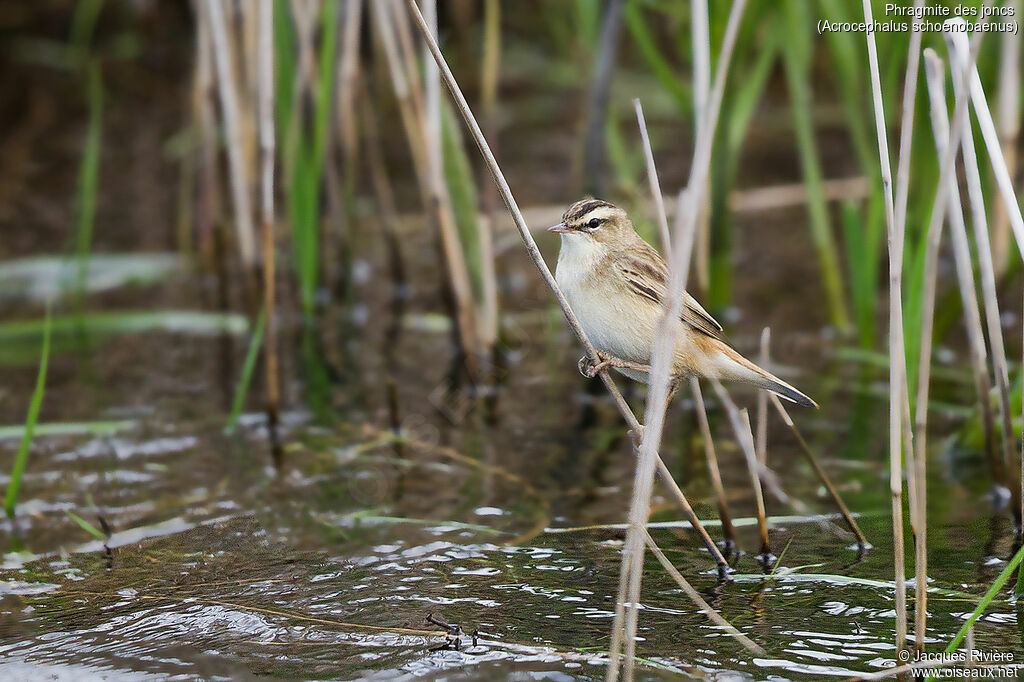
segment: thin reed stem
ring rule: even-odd
[[[655,212],[661,244],[664,253],[669,253],[671,249],[671,241],[666,211],[649,135],[640,100],[636,97],[633,101],[636,116],[641,136],[641,141],[645,159],[648,181],[655,207]]]
[[[261,175],[260,187],[263,261],[263,313],[265,317],[264,361],[267,425],[272,454],[275,464],[280,468],[282,453],[277,431],[280,405],[277,330],[276,293],[276,255],[274,181],[276,142],[274,111],[274,71],[273,0],[259,0],[258,19],[257,81]]]
[[[676,582],[692,602],[719,627],[723,629],[731,636],[737,639],[746,649],[759,655],[765,655],[764,649],[743,634],[719,614],[715,609],[710,606],[672,564],[645,529],[645,541],[647,546],[666,571]]]
[[[676,333],[688,272],[693,238],[706,192],[710,166],[712,144],[722,101],[728,69],[746,2],[737,0],[732,5],[716,71],[714,87],[706,107],[701,113],[701,129],[706,133],[697,140],[691,164],[689,182],[684,201],[679,202],[673,247],[668,253],[668,271],[667,295],[663,303],[663,313],[656,329],[653,344],[644,422],[645,426],[639,450],[639,457],[629,515],[630,528],[627,533],[620,580],[629,580],[628,598],[631,606],[626,617],[624,677],[632,681],[639,610],[638,606],[645,546],[643,540],[650,502],[657,452],[661,439],[665,413],[670,396],[669,385],[674,359]],[[606,679],[613,682],[618,678],[619,652],[612,649]],[[615,621],[612,630],[621,628],[621,622]]]
[[[754,494],[758,527],[761,543],[759,559],[763,562],[769,564],[772,560],[769,532],[766,517],[766,511],[758,464],[752,436],[748,440],[749,430],[749,422],[745,422],[746,409],[739,410],[722,385],[717,381],[712,381],[712,385],[720,401],[726,409],[739,446],[744,455]]]
[[[1021,68],[1020,64],[1021,52],[1019,32],[1007,31],[1001,35],[1001,49],[999,61],[999,87],[997,108],[1000,145],[1010,179],[1016,179],[1017,163],[1017,144],[1020,128],[1019,108]],[[993,249],[997,276],[1001,278],[1008,264],[1010,217],[1004,202],[994,201],[993,212]],[[1021,4],[1018,0],[1010,0],[1005,4],[1014,11],[1015,16],[1020,16]]]
[[[1012,421],[1010,413],[1009,376],[1001,323],[993,258],[981,178],[969,116],[964,116],[961,122],[960,144],[974,231],[981,283],[981,289],[998,399],[999,422],[1001,427],[1000,449],[1006,485],[1011,485],[1013,466],[1014,439]],[[966,65],[967,46],[954,37],[954,31],[944,31],[950,53],[955,61],[951,62],[955,97],[958,106],[968,111],[970,94],[968,86],[971,70]],[[979,112],[979,123],[983,117]]]
[[[727,555],[736,545],[735,532],[728,507],[726,493],[722,479],[713,438],[699,381],[696,377],[692,377],[690,381],[701,437],[704,444],[704,450],[712,486],[715,491]]]
[[[964,321],[969,344],[971,365],[982,423],[986,456],[995,483],[1003,480],[1001,466],[995,455],[995,428],[990,399],[991,385],[984,335],[976,293],[972,259],[958,186],[954,177],[950,174],[946,180],[947,218],[949,223],[959,290],[964,311]],[[946,157],[949,132],[949,125],[945,93],[945,69],[942,61],[932,49],[928,48],[924,52],[934,142],[939,160]]]
[[[344,7],[344,25],[337,67],[338,85],[336,92],[336,107],[344,167],[345,191],[346,200],[350,200],[355,189],[354,184],[357,175],[359,147],[356,104],[358,100],[360,72],[359,61],[363,0],[349,0]]]
[[[493,185],[482,180],[480,184],[483,192],[481,199],[482,215],[478,221],[480,238],[480,252],[482,283],[482,313],[480,323],[480,340],[484,350],[493,351],[499,336],[499,298],[493,241],[493,231],[496,223],[497,193]],[[483,55],[481,61],[481,113],[484,128],[493,144],[497,136],[496,113],[501,60],[501,9],[500,0],[484,0],[484,15]]]
[[[1020,251],[1022,259],[1024,259],[1024,221],[1012,183],[1012,174],[1010,163],[1004,155],[996,129],[976,67],[965,58],[967,53],[966,36],[951,36],[952,41],[955,46],[958,57],[965,65],[964,77],[968,80],[970,87],[970,94],[989,157],[1003,201],[1003,204]],[[1006,460],[1008,478],[1016,502],[1014,510],[1019,528],[1024,528],[1024,446],[1022,446],[1020,468],[1015,471],[1010,455]],[[1013,431],[1010,423],[1009,437],[1004,439],[1012,450]],[[1003,356],[1001,370],[1005,368],[1007,359]],[[1018,476],[1015,486],[1013,479],[1014,472]],[[1007,395],[1007,418],[1009,409],[1009,404]],[[966,161],[966,141],[965,143],[965,163]]]
[[[873,32],[867,32],[866,37],[874,107],[874,113],[886,218],[889,258],[889,354],[890,358],[889,419],[890,489],[892,500],[892,512],[894,544],[896,650],[904,648],[907,632],[904,535],[903,527],[902,478],[902,453],[901,448],[904,432],[901,409],[907,399],[907,384],[903,327],[902,294],[902,275],[903,235],[897,226],[894,208],[891,171],[875,36]],[[870,0],[863,0],[863,9],[866,23],[870,26],[873,22]]]
[[[218,165],[216,159],[216,120],[214,102],[215,77],[212,62],[212,50],[207,13],[197,7],[195,68],[192,92],[192,112],[198,146],[196,201],[195,219],[199,253],[206,260],[212,259],[214,239],[213,234],[220,212],[218,184]]]
[[[670,378],[673,368],[678,321],[680,317],[693,242],[695,223],[691,220],[687,229],[679,229],[686,223],[677,219],[675,239],[677,246],[671,251],[669,261],[669,279],[671,283],[655,333],[653,345],[648,394],[645,407],[644,430],[640,444],[629,514],[629,527],[622,559],[620,581],[628,583],[627,599],[629,603],[625,625],[625,679],[632,680],[639,615],[639,605],[645,546],[646,525],[649,514],[655,469],[668,402],[670,398]],[[688,192],[687,201],[679,205],[680,215],[690,215],[697,209],[692,200],[696,195]],[[618,661],[618,651],[613,651],[613,659]],[[618,629],[619,623],[613,623],[613,628]],[[610,667],[609,677],[614,678]]]
[[[710,94],[711,78],[709,9],[707,0],[691,0],[691,41],[693,56],[693,87],[694,139],[700,139],[706,132],[702,127],[702,114],[707,104]],[[707,191],[707,199],[701,204],[701,215],[697,226],[695,267],[698,287],[702,292],[707,292],[710,286],[710,241],[710,202],[711,192]]]
[[[910,513],[915,545],[915,649],[923,652],[927,613],[926,490],[925,438],[934,318],[935,292],[942,222],[937,225],[930,224],[927,234],[921,327],[921,344],[917,385],[918,393],[915,411],[917,430],[913,431],[907,422],[902,425],[906,437],[914,444],[906,448]],[[923,0],[916,0],[914,24],[909,43],[906,74],[904,83],[894,211],[896,224],[897,240],[901,245],[905,243],[907,206],[910,180],[910,163],[922,35],[922,16]],[[906,383],[906,370],[904,366],[904,416],[909,421],[909,388]],[[901,348],[905,359],[905,347]]]
[[[841,496],[824,469],[796,426],[778,396],[770,394],[770,399],[785,423],[797,440],[801,450],[810,463],[812,468],[839,510],[846,523],[857,539],[859,547],[867,549],[871,546],[862,532]]]
[[[762,466],[767,466],[767,407],[769,392],[762,389],[757,392],[757,413],[756,451],[758,463]],[[759,362],[761,367],[767,369],[769,363],[770,327],[765,327],[762,331],[760,342],[760,355]]]

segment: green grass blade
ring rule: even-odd
[[[850,326],[838,257],[833,237],[823,186],[823,177],[814,132],[811,94],[808,85],[810,77],[810,53],[809,38],[805,30],[795,29],[783,42],[783,60],[792,103],[791,108],[798,151],[808,196],[808,209],[812,239],[816,250],[832,323],[841,330],[847,330]],[[802,0],[788,0],[786,8],[790,26],[803,26]]]
[[[326,156],[333,90],[338,28],[338,2],[328,2],[323,5],[321,21],[322,26],[319,51],[319,79],[317,83],[317,105],[315,113],[313,147],[314,152],[313,163],[319,178],[323,173],[323,164]]]
[[[224,431],[229,435],[234,433],[239,417],[244,406],[252,376],[257,363],[266,323],[265,312],[261,311],[252,334],[240,377],[236,386],[231,409]]]
[[[89,256],[92,246],[97,200],[103,117],[103,87],[101,70],[98,62],[94,61],[90,64],[88,82],[89,122],[82,161],[79,171],[77,186],[76,221],[76,247],[77,275],[75,285],[75,306],[77,311],[81,312],[84,295]]]
[[[295,86],[296,56],[295,38],[290,17],[289,4],[287,0],[275,0],[274,15],[275,82],[275,92],[280,93],[275,97],[276,109],[276,130],[285,131],[289,130],[294,104],[292,95]],[[282,160],[288,162],[286,155],[287,150],[281,145]]]
[[[78,0],[72,18],[70,37],[70,44],[74,58],[83,58],[87,53],[102,9],[104,4],[104,0]]]
[[[951,654],[958,648],[963,641],[968,631],[972,627],[988,606],[995,598],[999,591],[1008,580],[1013,572],[1024,558],[1024,547],[1021,547],[1006,566],[995,579],[992,585],[979,602],[970,616],[966,619],[954,638],[945,649],[945,654]],[[935,679],[935,675],[931,674],[927,677],[928,682]]]
[[[8,518],[13,519],[21,482],[27,462],[34,431],[45,392],[50,346],[51,317],[49,308],[47,308],[40,361],[36,384],[31,400],[25,424],[25,431],[16,455],[5,498],[5,511]]]
[[[75,513],[70,511],[66,511],[65,514],[84,530],[99,540],[105,542],[107,539],[104,533],[93,525]]]
[[[299,124],[295,143],[282,145],[285,174],[289,181],[289,191],[287,195],[288,211],[301,304],[304,316],[310,318],[314,317],[316,292],[319,281],[319,260],[323,255],[320,244],[321,226],[321,194],[327,150],[330,140],[331,106],[335,74],[338,25],[338,2],[328,2],[323,5],[318,58],[318,78],[316,84],[316,103],[311,122],[301,121],[293,122],[293,117],[302,115],[302,109],[293,104],[278,111],[281,130],[290,130],[293,125]],[[289,83],[294,84],[294,58],[278,53],[278,86],[283,89]],[[287,21],[282,17],[278,22],[278,37],[288,34],[288,44],[293,42]]]
[[[632,0],[625,6],[624,17],[627,28],[642,57],[663,89],[673,97],[681,112],[690,113],[692,105],[692,94],[677,75],[672,65],[666,60],[649,27],[638,2]]]
[[[467,267],[477,300],[482,298],[484,289],[480,245],[477,190],[472,170],[457,123],[456,116],[449,105],[442,106],[442,147],[443,171],[451,202],[457,230],[462,244]]]

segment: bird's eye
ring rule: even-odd
[[[597,218],[592,218],[586,225],[591,229],[597,229],[602,221]]]

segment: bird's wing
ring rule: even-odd
[[[615,259],[615,265],[631,290],[635,293],[661,305],[666,293],[668,275],[666,263],[653,248],[645,243],[635,253],[622,255]],[[684,292],[681,319],[696,330],[712,338],[724,341],[722,326],[688,293]]]

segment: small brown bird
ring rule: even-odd
[[[582,359],[580,368],[591,377],[605,367],[611,367],[638,381],[647,382],[653,341],[667,291],[668,269],[662,256],[637,234],[626,212],[610,203],[589,197],[570,206],[562,216],[562,222],[547,229],[561,235],[561,247],[556,268],[556,280],[588,337],[603,358],[596,367]],[[684,293],[683,307],[678,326],[673,372],[675,381],[692,376],[750,384],[772,392],[785,399],[804,406],[817,407],[816,403],[800,391],[742,357],[724,338],[721,327],[691,295]]]

